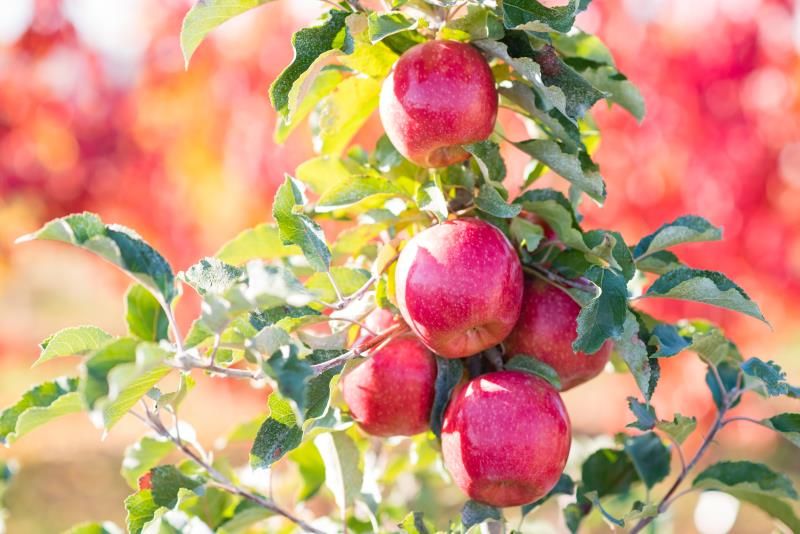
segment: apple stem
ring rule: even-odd
[[[315,534],[325,534],[322,530],[317,529],[300,518],[278,506],[273,500],[264,497],[235,484],[212,465],[209,461],[187,444],[180,436],[169,431],[164,425],[157,412],[149,410],[145,404],[145,416],[131,410],[129,412],[158,434],[174,443],[179,450],[203,468],[208,474],[216,485],[228,492],[241,497],[285,518],[298,526],[305,531]],[[178,427],[176,418],[176,431]]]
[[[396,335],[404,332],[408,330],[408,326],[404,323],[397,323],[378,334],[346,352],[336,357],[321,363],[317,364],[311,366],[317,376],[324,372],[350,360],[360,357],[366,352],[379,346],[387,342]]]

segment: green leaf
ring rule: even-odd
[[[124,504],[127,514],[126,523],[129,534],[140,534],[144,528],[145,524],[152,520],[156,512],[161,507],[153,500],[153,495],[151,489],[142,490],[129,496],[125,499]]]
[[[765,426],[778,432],[784,437],[796,446],[800,447],[800,413],[782,413],[763,420],[762,423]]]
[[[314,145],[316,152],[325,155],[339,156],[345,151],[353,137],[360,129],[378,106],[381,83],[374,78],[365,76],[350,76],[339,83],[332,92],[321,99],[311,119]]]
[[[572,345],[575,351],[593,354],[599,350],[607,339],[617,339],[625,343],[630,342],[626,338],[624,330],[626,321],[630,321],[627,306],[627,289],[624,277],[611,270],[593,266],[586,272],[586,277],[593,281],[600,289],[600,294],[587,305],[582,308],[577,319],[577,336]]]
[[[444,358],[436,355],[437,372],[435,384],[435,391],[430,420],[430,427],[432,432],[440,439],[444,413],[453,391],[460,381],[463,375],[464,368],[461,360]]]
[[[581,485],[586,492],[596,491],[600,498],[610,495],[626,494],[633,483],[640,480],[630,456],[623,451],[611,449],[600,449],[588,457],[582,466]]]
[[[211,257],[201,259],[198,263],[191,266],[186,272],[182,274],[182,279],[193,288],[201,295],[208,293],[214,293],[223,294],[237,283],[241,278],[244,272],[242,269],[228,264],[217,258]]]
[[[671,456],[669,450],[655,433],[649,432],[638,436],[625,438],[624,450],[629,455],[640,478],[649,489],[657,483],[665,479],[669,473]]]
[[[651,361],[648,356],[647,349],[644,343],[639,336],[639,325],[634,314],[628,311],[625,316],[622,334],[615,344],[614,349],[619,356],[623,359],[634,378],[645,399],[649,401],[655,388],[653,371]]]
[[[545,380],[552,385],[555,389],[560,390],[561,386],[560,378],[555,370],[551,367],[533,356],[519,354],[521,355],[515,355],[503,366],[507,370],[515,370],[531,374],[539,377]]]
[[[352,176],[347,180],[341,181],[329,187],[316,203],[315,210],[322,213],[344,208],[351,207],[369,199],[383,199],[394,196],[401,196],[405,194],[393,182],[379,176],[366,175],[364,176]]]
[[[418,21],[410,19],[400,12],[393,12],[383,13],[373,12],[368,15],[368,31],[370,42],[374,44],[389,36],[405,31],[411,30],[417,27]]]
[[[116,265],[151,291],[165,304],[171,303],[178,293],[173,272],[169,264],[159,253],[132,230],[119,225],[105,225],[99,217],[92,213],[85,212],[53,220],[44,225],[39,231],[17,238],[17,243],[35,240],[51,240],[65,242],[89,251]]]
[[[475,204],[479,210],[499,218],[509,219],[514,217],[520,213],[522,207],[518,204],[507,204],[502,197],[492,185],[485,184],[480,187],[478,195],[474,199]]]
[[[742,289],[723,274],[719,272],[686,268],[678,268],[663,275],[652,284],[643,297],[660,298],[666,298],[695,301],[741,312],[766,322],[759,308]]]
[[[34,366],[59,357],[77,355],[83,355],[97,349],[114,337],[102,329],[94,326],[77,326],[64,329],[49,337],[40,343],[41,353]]]
[[[273,215],[278,225],[282,242],[286,245],[296,245],[300,247],[309,263],[316,271],[327,271],[330,266],[331,255],[326,243],[324,234],[319,225],[307,216],[296,211],[295,207],[302,207],[304,203],[304,198],[295,180],[287,175],[284,182],[276,192],[273,205]]]
[[[773,497],[797,499],[798,495],[791,481],[786,475],[775,472],[765,465],[746,461],[722,461],[707,468],[694,479],[692,486],[698,489],[723,491],[740,490]]]
[[[193,6],[187,13],[183,21],[180,36],[180,43],[186,67],[188,67],[191,57],[206,35],[218,26],[228,20],[251,9],[266,3],[272,0],[197,0]]]
[[[439,185],[434,181],[427,181],[419,186],[415,196],[415,201],[420,209],[432,213],[440,223],[444,221],[448,218],[448,203]]]
[[[261,259],[266,260],[279,259],[301,254],[301,250],[295,246],[285,246],[281,240],[277,225],[264,223],[242,232],[233,239],[222,246],[214,256],[227,264],[240,265],[254,259]]]
[[[168,330],[169,324],[167,316],[162,306],[146,288],[139,284],[133,284],[126,293],[126,320],[130,334],[144,341],[151,341],[155,342],[168,339]]]
[[[726,362],[738,365],[743,360],[736,345],[723,335],[720,329],[708,322],[695,320],[690,322],[686,322],[680,325],[679,333],[682,337],[691,339],[689,350],[693,351],[703,360],[711,365],[716,366]]]
[[[138,481],[141,476],[157,465],[168,455],[175,450],[175,446],[173,442],[166,438],[161,436],[145,436],[135,443],[126,448],[122,464],[121,474],[128,484],[134,489],[138,487]]]
[[[331,93],[344,79],[344,72],[339,65],[330,65],[330,58],[338,55],[339,51],[331,51],[321,54],[310,68],[294,82],[288,96],[288,105],[283,113],[278,114],[274,136],[275,141],[280,144],[284,143],[289,136],[315,108],[321,100]]]
[[[233,517],[226,521],[216,529],[216,534],[245,534],[252,531],[251,527],[275,514],[275,513],[249,501],[243,501],[235,508]]]
[[[325,483],[333,494],[337,505],[340,510],[344,511],[360,496],[363,475],[359,467],[359,452],[357,446],[349,436],[343,432],[322,433],[313,440],[322,457],[325,465],[326,473]]]
[[[278,350],[271,355],[262,366],[266,374],[276,381],[281,395],[295,404],[298,414],[303,414],[305,409],[307,383],[313,375],[313,370],[308,362],[298,357],[296,348],[291,346],[286,350]]]
[[[713,368],[709,364],[706,374],[705,380],[712,394],[712,397],[718,409],[722,409],[725,404],[725,393],[733,390],[736,386],[739,379],[740,372],[739,368],[727,362],[723,362],[716,366],[717,373],[713,373]],[[741,401],[740,397],[732,404],[735,406]],[[721,381],[722,389],[720,386]]]
[[[506,28],[513,29],[522,29],[535,32],[547,32],[552,31],[567,33],[573,26],[576,15],[582,8],[582,3],[578,0],[570,0],[567,5],[554,7],[547,7],[536,0],[504,0],[502,4],[503,21]]]
[[[536,122],[539,127],[550,137],[561,142],[567,151],[576,151],[583,146],[579,127],[561,111],[549,105],[539,93],[531,87],[520,81],[504,82],[499,89],[500,95],[517,107],[516,111],[527,115]],[[523,187],[527,188],[540,175],[543,169],[540,164],[532,177],[527,179]]]
[[[632,252],[637,260],[655,253],[683,243],[710,241],[716,241],[722,239],[722,230],[712,225],[705,218],[690,215],[680,217],[671,223],[664,224],[657,230],[641,239]]]
[[[590,251],[583,238],[583,233],[577,220],[572,206],[563,194],[551,189],[536,189],[525,192],[513,202],[521,204],[524,210],[538,215],[550,226],[562,242],[566,245],[584,252]]]
[[[728,489],[725,492],[740,500],[751,504],[757,507],[770,516],[780,521],[792,532],[800,532],[800,521],[792,505],[791,505],[780,499],[755,492]]]
[[[297,448],[288,453],[287,457],[297,465],[303,484],[298,495],[297,500],[302,502],[307,500],[315,495],[325,482],[325,466],[322,458],[313,442],[309,441],[304,443]]]
[[[289,451],[297,447],[301,442],[303,435],[303,431],[297,424],[297,419],[294,411],[288,400],[284,399],[278,393],[274,392],[269,396],[268,403],[271,413],[261,426],[250,451],[250,464],[253,469],[264,469],[269,467]]]
[[[488,140],[472,144],[464,145],[464,149],[472,155],[485,180],[492,183],[500,184],[506,176],[506,168],[505,163],[500,153],[500,149],[497,143]]]
[[[599,203],[605,201],[606,191],[605,184],[597,166],[591,160],[585,152],[569,153],[563,145],[555,141],[542,139],[532,139],[525,141],[513,143],[519,149],[533,157],[567,180],[573,185]]]
[[[78,380],[74,378],[60,378],[53,381],[45,382],[30,389],[14,404],[0,413],[0,443],[7,445],[38,427],[60,416],[81,411],[82,405],[77,391],[78,387]]]
[[[660,420],[655,427],[671,436],[678,444],[682,444],[695,429],[697,425],[697,421],[695,417],[687,417],[677,413],[675,413],[672,421]]]
[[[628,397],[627,399],[629,408],[636,418],[636,421],[625,426],[638,429],[643,431],[650,430],[655,426],[658,420],[657,420],[654,408],[650,404],[646,404],[639,401],[634,397]]]
[[[636,266],[640,271],[649,272],[661,275],[671,271],[685,266],[674,253],[667,251],[657,251],[636,261]]]
[[[341,49],[347,52],[353,44],[347,34],[345,21],[349,13],[345,11],[331,10],[323,18],[318,25],[304,28],[295,33],[292,37],[292,44],[294,51],[294,57],[292,63],[287,67],[283,71],[272,84],[269,91],[271,102],[276,111],[284,114],[289,102],[289,93],[297,80],[309,69],[319,56],[329,51]]]
[[[62,534],[122,534],[122,530],[118,526],[111,522],[106,521],[102,523],[92,522],[88,522],[77,525],[63,532]]]
[[[497,16],[489,8],[472,5],[467,5],[468,10],[467,14],[449,22],[445,26],[440,32],[440,38],[447,39],[454,39],[471,41],[475,40],[486,39],[497,40],[502,39],[504,32],[503,24]]]
[[[465,529],[475,526],[490,520],[500,521],[503,518],[501,512],[498,508],[472,500],[468,500],[463,507],[461,513],[461,522]]]
[[[331,268],[330,272],[343,296],[349,296],[361,289],[370,279],[370,272],[364,269],[347,267],[336,266]],[[337,296],[328,276],[327,273],[314,273],[306,282],[306,287],[314,292],[320,300],[328,302],[336,302]]]
[[[305,161],[298,166],[295,173],[297,179],[304,183],[315,193],[322,195],[331,187],[351,179],[354,173],[343,162],[340,158],[328,156],[320,156]]]
[[[605,99],[610,103],[616,103],[633,115],[640,123],[644,119],[646,108],[644,99],[638,88],[613,66],[580,58],[565,58],[565,62],[581,74],[583,78],[594,87],[605,94]]]
[[[510,224],[510,231],[514,241],[529,252],[533,252],[538,246],[544,236],[543,228],[539,225],[520,217],[514,217]]]
[[[422,512],[410,512],[405,517],[398,525],[406,534],[431,534],[432,532],[436,532],[434,525],[425,519]]]
[[[521,513],[523,517],[552,497],[559,494],[566,495],[571,495],[575,490],[575,483],[569,475],[562,473],[556,485],[550,490],[546,496],[532,503],[521,506]]]
[[[648,345],[656,347],[656,352],[652,354],[652,357],[671,357],[680,353],[691,346],[691,340],[681,336],[677,328],[673,325],[661,323],[654,326],[650,332],[651,336]]]
[[[150,470],[153,500],[157,505],[169,508],[174,507],[177,503],[179,489],[186,489],[193,490],[203,484],[202,482],[184,474],[172,465],[157,466]]]
[[[758,384],[762,386],[766,396],[790,395],[795,389],[785,381],[786,375],[779,365],[772,361],[765,362],[757,358],[753,357],[742,363],[740,367],[743,373],[748,377],[752,377]]]

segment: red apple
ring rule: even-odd
[[[497,228],[483,220],[466,218],[448,221],[424,230],[411,239],[400,253],[396,270],[396,290],[397,304],[406,322],[428,348],[443,357],[458,358],[473,355],[499,343],[508,335],[519,317],[523,286],[523,276],[520,262],[511,244]]]
[[[424,167],[445,167],[465,160],[470,156],[460,145],[486,140],[494,129],[498,105],[498,97],[492,72],[483,56],[471,45],[453,41],[436,40],[416,45],[404,53],[397,62],[393,71],[384,82],[380,98],[380,116],[387,135],[399,152],[415,164]]]
[[[527,373],[515,371],[501,371],[478,376],[455,391],[443,418],[442,441],[442,453],[445,466],[457,485],[472,499],[497,507],[519,506],[542,498],[555,486],[565,466],[571,443],[571,425],[564,405],[558,392],[544,379]]]
[[[413,334],[407,333],[390,341],[370,354],[369,358],[342,379],[343,396],[352,416],[366,433],[377,436],[414,435],[427,430],[433,401],[436,376],[436,365],[433,355]],[[384,322],[380,312],[375,322]]]
[[[559,375],[563,391],[585,382],[598,375],[604,368],[609,359],[612,347],[611,342],[606,342],[596,354],[575,353],[571,346],[576,336],[577,318],[581,308],[566,292],[539,279],[526,279],[522,307],[518,322],[504,343],[507,357],[522,354],[532,356],[552,367]]]

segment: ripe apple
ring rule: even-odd
[[[353,417],[366,433],[377,436],[414,435],[427,430],[433,401],[436,376],[436,365],[433,355],[413,334],[408,333],[392,339],[370,354],[369,358],[342,379],[342,390],[344,399]],[[384,310],[380,310],[373,323],[385,324]]]
[[[523,286],[523,276],[520,262],[511,244],[495,226],[478,219],[465,218],[448,221],[424,230],[412,238],[400,253],[395,274],[397,304],[405,320],[425,345],[437,354],[449,358],[458,358],[473,355],[499,343],[508,335],[519,317]]]
[[[472,499],[498,507],[518,506],[541,499],[555,486],[565,466],[571,443],[571,427],[567,412],[559,394],[545,379],[526,373],[515,371],[499,371],[478,376],[456,390],[444,415],[441,441],[444,464],[458,486]]]
[[[606,342],[595,354],[575,353],[571,346],[576,336],[577,318],[581,307],[564,291],[539,279],[526,279],[521,311],[518,322],[504,343],[507,357],[522,354],[532,356],[552,367],[560,377],[563,391],[585,382],[598,375],[604,368],[609,359],[612,347],[611,342]]]
[[[387,135],[399,152],[420,167],[445,167],[465,160],[470,156],[460,145],[486,140],[494,129],[498,105],[498,96],[492,72],[483,56],[471,45],[453,41],[434,40],[417,45],[405,52],[396,63],[393,71],[384,82],[380,97],[380,116]]]

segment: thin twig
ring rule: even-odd
[[[558,274],[536,265],[524,265],[523,270],[528,273],[536,275],[555,285],[561,285],[563,290],[564,286],[580,290],[594,295],[596,292],[584,283],[575,280],[571,280]]]
[[[388,341],[394,336],[407,330],[409,328],[403,323],[398,323],[383,331],[379,334],[369,339],[339,356],[318,364],[312,365],[313,370],[316,375],[320,374],[352,359],[360,357],[366,352]]]
[[[221,341],[221,334],[217,333],[214,339],[214,343],[209,359],[210,365],[214,365],[215,363],[217,353],[220,347]]]
[[[722,426],[725,426],[733,422],[741,421],[745,421],[753,423],[764,427],[764,423],[760,420],[753,418],[745,416],[734,416],[736,417],[731,417],[727,419],[722,422]]]
[[[681,465],[682,470],[686,470],[686,464],[685,457],[682,450],[680,443],[671,435],[665,432],[666,437],[670,440],[678,454]]]

